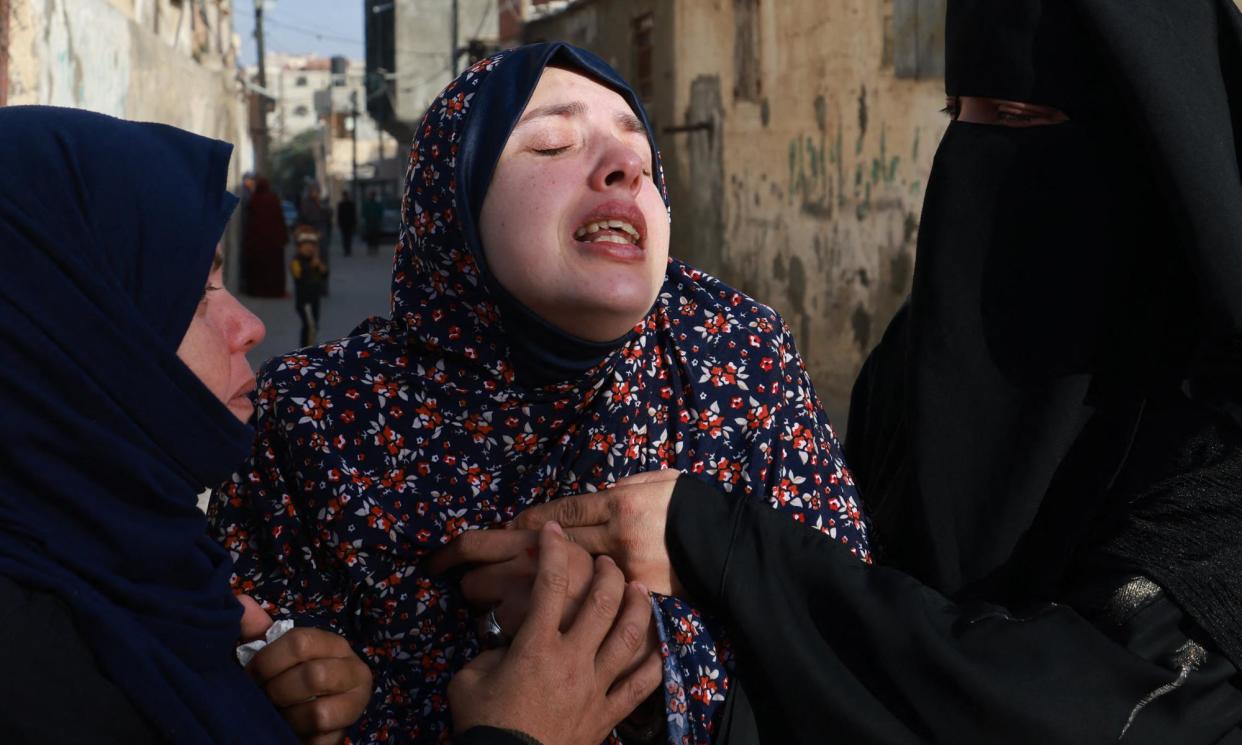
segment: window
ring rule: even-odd
[[[892,59],[898,78],[925,78],[944,77],[946,0],[892,0],[892,38],[891,43]]]
[[[633,23],[633,41],[635,65],[635,88],[640,98],[646,103],[650,103],[653,97],[654,89],[654,72],[653,68],[654,44],[654,14],[649,12],[636,18]]]
[[[759,0],[734,0],[735,41],[734,46],[734,99],[758,102],[762,99],[762,88],[760,56]]]
[[[298,87],[304,87],[308,85],[308,80],[305,75],[301,75],[296,78],[295,85]]]
[[[302,117],[309,115],[309,110],[307,106],[303,105],[299,105],[295,107],[293,112],[295,116]]]

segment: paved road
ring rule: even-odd
[[[330,246],[330,295],[322,300],[319,341],[323,342],[346,336],[359,322],[372,315],[388,315],[392,256],[390,239],[385,239],[378,256],[368,256],[365,244],[355,239],[352,256],[343,256],[338,235],[335,231]],[[286,286],[291,296],[277,299],[257,298],[241,295],[240,300],[263,320],[267,328],[266,338],[248,357],[256,369],[269,358],[296,349],[299,345],[300,321],[295,312],[292,296],[292,279],[286,274]],[[292,247],[286,247],[286,266],[292,257]]]

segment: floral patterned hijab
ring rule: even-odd
[[[353,641],[374,668],[377,690],[350,742],[445,741],[450,730],[445,688],[451,675],[474,656],[479,646],[471,613],[454,584],[428,574],[423,559],[466,530],[497,526],[535,503],[603,488],[628,475],[663,468],[678,468],[727,490],[753,496],[839,539],[865,560],[869,553],[856,495],[834,436],[787,330],[776,312],[703,273],[672,259],[654,306],[629,334],[609,345],[583,346],[509,299],[482,265],[476,215],[500,152],[546,66],[553,64],[580,72],[619,92],[647,124],[638,96],[606,64],[586,51],[558,43],[527,46],[481,60],[448,86],[427,111],[413,144],[393,275],[392,319],[371,318],[350,337],[272,360],[260,377],[257,444],[249,461],[214,498],[213,522],[237,561],[236,583],[278,614],[339,630]],[[663,643],[670,742],[708,742],[728,687],[728,651],[719,626],[679,600],[657,596],[653,602]],[[544,361],[545,374],[533,383],[513,363],[522,354]]]

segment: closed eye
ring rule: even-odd
[[[213,291],[217,291],[223,289],[222,286],[208,284],[205,288],[202,296],[200,300],[200,306],[206,303],[208,299],[208,294]]]
[[[533,151],[540,155],[547,156],[554,156],[562,153],[570,149],[570,146],[564,146],[564,147],[540,149],[536,149]]]

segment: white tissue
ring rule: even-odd
[[[274,642],[294,627],[293,621],[289,619],[275,621],[267,630],[264,639],[252,641],[241,645],[236,649],[237,658],[243,667],[247,666],[258,652],[268,645]]]

